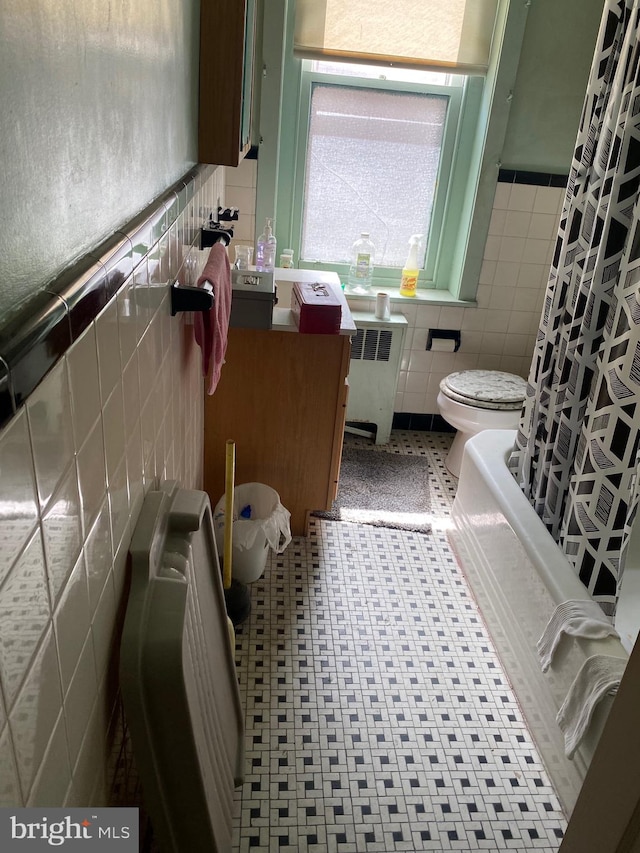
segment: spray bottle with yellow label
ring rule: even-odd
[[[403,268],[401,283],[399,291],[400,295],[412,297],[416,295],[417,283],[419,274],[418,259],[418,248],[423,235],[413,235],[410,239],[409,244],[410,248],[406,263]]]

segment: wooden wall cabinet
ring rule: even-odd
[[[282,503],[291,513],[292,535],[305,535],[309,510],[329,510],[337,492],[347,400],[350,341],[349,335],[313,335],[282,331],[233,328],[229,330],[226,359],[215,394],[205,400],[204,485],[214,506],[224,493],[225,445],[227,438],[236,442],[236,483],[261,482],[278,491]]]
[[[198,133],[198,162],[218,165],[237,166],[251,148],[251,129],[253,94],[253,75],[256,17],[255,0],[201,0],[200,11],[199,106]]]

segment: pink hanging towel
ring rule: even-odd
[[[212,247],[206,264],[197,284],[202,287],[207,281],[213,286],[214,304],[210,311],[199,311],[194,313],[194,326],[195,338],[202,351],[202,363],[203,375],[207,380],[206,386],[208,395],[213,394],[219,381],[221,369],[225,358],[232,295],[230,265],[226,249],[222,242],[218,242]]]

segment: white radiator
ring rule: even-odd
[[[347,422],[359,422],[377,425],[375,444],[384,444],[388,442],[392,424],[397,383],[407,324],[406,318],[402,315],[392,315],[389,320],[378,320],[372,313],[352,312],[358,333],[352,338],[351,357],[349,375],[349,394],[346,418]]]

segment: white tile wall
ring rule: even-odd
[[[115,667],[127,577],[127,549],[145,493],[165,478],[174,478],[187,487],[202,487],[203,405],[199,350],[194,341],[188,315],[170,316],[168,282],[176,274],[186,247],[176,246],[177,227],[154,249],[151,285],[146,260],[47,377],[16,416],[0,433],[0,764],[0,806],[108,805],[114,768],[111,751],[122,731]],[[182,216],[190,218],[224,198],[224,170],[219,169],[208,176]],[[207,253],[192,250],[200,270]]]
[[[244,159],[238,167],[226,169],[226,205],[239,208],[239,219],[234,228],[234,238],[231,244],[230,257],[233,263],[234,256],[233,249],[235,245],[247,245],[255,248],[256,231],[255,216],[257,169],[257,160],[248,160]]]
[[[441,379],[452,371],[475,368],[500,369],[527,377],[534,346],[564,193],[564,189],[504,183],[498,185],[477,293],[477,305],[472,307],[424,306],[393,306],[405,315],[409,323],[394,410],[398,412],[433,414],[438,412],[436,400]],[[425,352],[426,337],[429,327],[461,330],[461,348],[454,354]],[[373,310],[374,300],[349,300],[351,306],[359,310]]]
[[[392,306],[394,310],[403,312],[409,323],[406,336],[394,411],[422,414],[438,413],[436,400],[441,379],[452,371],[476,368],[505,370],[527,377],[531,360],[565,189],[505,183],[500,183],[497,187],[475,305],[471,307],[408,305]],[[240,222],[234,233],[236,242],[255,245],[255,207],[256,161],[244,161],[238,168],[226,170],[227,204],[240,207]],[[425,350],[428,328],[461,329],[461,347],[456,354],[430,353]],[[353,310],[373,311],[374,300],[348,299]]]

